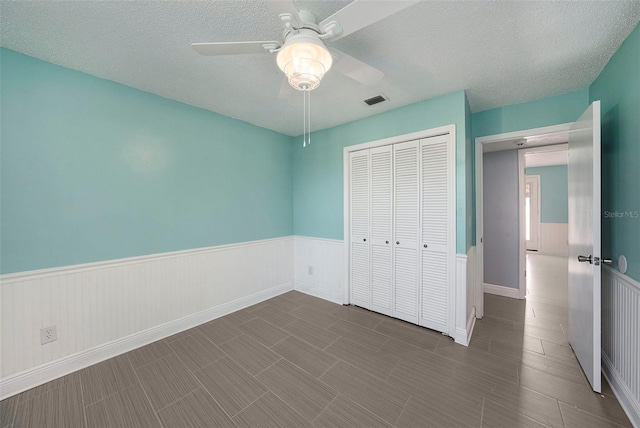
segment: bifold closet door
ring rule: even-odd
[[[392,262],[393,248],[392,244],[393,182],[392,146],[377,147],[370,150],[370,168],[371,238],[371,310],[388,315],[393,315]]]
[[[452,225],[449,220],[453,205],[452,199],[455,194],[454,183],[449,148],[449,135],[420,140],[421,156],[421,264],[421,314],[420,325],[449,334],[449,319],[452,296],[450,273],[452,269],[450,255],[454,248],[450,238]]]
[[[418,324],[419,293],[418,270],[419,208],[419,141],[413,141],[393,145],[394,175],[394,274],[394,307],[393,316],[413,323]]]
[[[364,150],[350,153],[350,230],[351,234],[350,247],[350,303],[367,308],[370,308],[370,248],[369,244],[370,224],[370,150]]]

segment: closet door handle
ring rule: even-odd
[[[401,243],[398,241],[396,241],[396,244],[398,245]]]
[[[426,248],[429,246],[426,244],[424,244],[423,247]]]
[[[390,244],[389,243],[388,239],[387,241],[385,241],[386,244]]]
[[[366,242],[366,238],[364,238],[363,241]]]

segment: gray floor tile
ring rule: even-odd
[[[409,394],[392,385],[377,378],[349,364],[340,361],[323,375],[320,379],[339,393],[348,397],[369,411],[373,413],[390,424],[394,424],[400,415],[409,398]]]
[[[211,341],[217,345],[221,344],[244,334],[237,326],[223,318],[220,318],[201,325],[196,328]]]
[[[272,393],[268,392],[237,415],[231,419],[240,428],[246,428],[267,427],[271,428],[314,427],[310,421],[299,414]]]
[[[450,383],[461,390],[473,391],[473,393],[493,401],[552,427],[563,427],[562,420],[556,399],[518,385],[499,377],[480,371],[471,369],[457,372]]]
[[[129,359],[126,354],[124,354],[86,368],[80,371],[80,376],[84,401],[84,405],[88,405],[100,400],[116,392],[134,384],[137,380]]]
[[[317,326],[304,320],[298,319],[287,325],[282,328],[285,331],[313,345],[320,349],[324,349],[340,337],[340,335]]]
[[[250,312],[250,308],[247,308],[231,313],[219,319],[225,320],[235,326],[239,325],[248,321],[255,318],[256,316]]]
[[[181,361],[177,356],[172,354],[168,356],[136,369],[137,374],[141,384],[153,408],[156,412],[171,404],[195,390],[199,388],[199,384],[191,374],[189,370]]]
[[[140,385],[136,384],[113,394],[104,399],[90,405],[85,408],[88,428],[115,427],[161,427],[160,423],[157,419],[149,402],[146,398],[144,391]]]
[[[393,371],[387,380],[387,382],[410,394],[419,401],[413,401],[412,405],[416,410],[424,406],[423,415],[428,413],[430,420],[433,413],[433,420],[445,426],[479,426],[482,416],[483,403],[484,399],[470,391],[460,390],[449,383],[430,374],[401,362]],[[408,423],[415,420],[415,411],[405,408],[405,412],[409,411],[405,418],[405,425],[412,425]],[[430,403],[425,406],[421,403]]]
[[[337,362],[336,358],[328,353],[294,336],[291,336],[286,339],[273,346],[272,350],[276,352],[289,361],[306,371],[313,376],[318,377],[328,370],[331,366]]]
[[[35,397],[36,396],[58,388],[68,383],[80,381],[80,373],[79,371],[64,376],[39,386],[26,391],[16,396],[15,399],[18,401],[24,401]]]
[[[165,340],[160,340],[129,352],[126,354],[129,358],[133,367],[136,368],[157,360],[166,356],[173,352]]]
[[[164,427],[169,428],[202,427],[233,427],[234,425],[229,417],[212,397],[202,389],[198,389],[176,402],[166,407],[158,413]]]
[[[327,328],[329,327],[339,320],[339,319],[327,313],[315,310],[313,307],[307,306],[302,306],[293,311],[289,312],[296,317],[303,320],[308,322],[318,327],[323,328]]]
[[[296,317],[273,307],[269,306],[265,306],[251,312],[260,318],[267,321],[272,324],[278,327],[281,327],[297,319]]]
[[[195,333],[198,332],[198,327],[194,327],[181,332],[177,333],[166,338],[164,340],[167,344]]]
[[[230,416],[234,416],[268,391],[257,379],[228,357],[226,357],[194,373],[195,376],[204,387]]]
[[[517,383],[518,379],[518,362],[512,360],[504,359],[495,355],[491,355],[484,351],[476,349],[472,347],[464,347],[450,341],[442,341],[434,352],[438,354],[467,366],[476,370],[482,370],[493,375],[501,377],[512,382]]]
[[[337,307],[343,306],[330,301],[326,300],[307,294],[301,293],[304,295],[296,300],[296,302],[306,306],[311,307],[315,310],[320,312],[327,313],[332,313]]]
[[[281,360],[262,372],[257,377],[259,381],[269,389],[284,402],[308,420],[311,420],[318,416],[323,409],[337,396],[337,392],[307,373],[286,360]]]
[[[498,404],[490,400],[485,400],[485,403],[483,415],[483,427],[499,428],[508,427],[537,428],[549,427],[533,419],[518,412],[511,406],[506,407]]]
[[[280,359],[281,357],[276,353],[248,335],[244,335],[225,343],[220,346],[223,351],[235,362],[241,366],[252,375],[256,375]]]
[[[17,409],[19,395],[17,395],[0,401],[0,427],[4,428],[13,426],[14,421]]]
[[[386,317],[383,315],[377,314],[355,306],[339,306],[331,312],[331,315],[341,319],[361,326],[366,328],[373,329],[383,321]]]
[[[586,411],[581,410],[576,407],[560,402],[560,408],[566,428],[612,428],[629,427],[633,426],[629,423],[622,425],[618,424]]]
[[[289,334],[272,324],[262,319],[256,318],[238,326],[238,328],[264,345],[270,347],[286,338]]]
[[[362,327],[344,320],[339,320],[328,329],[328,330],[345,337],[352,341],[360,343],[379,350],[389,338],[388,336],[373,330]]]
[[[202,334],[198,332],[174,341],[170,343],[170,347],[174,350],[174,352],[187,367],[192,371],[198,370],[225,356],[225,354],[220,348],[210,341]]]
[[[81,389],[81,385],[79,381],[74,381],[63,385],[59,387],[38,395],[33,398],[18,403],[13,427],[84,427],[85,423],[84,410]]]
[[[342,395],[338,395],[320,414],[312,423],[319,428],[341,428],[345,427],[352,428],[391,428],[392,426],[346,397]]]
[[[550,375],[579,384],[583,386],[587,386],[587,381],[582,372],[578,364],[531,352],[524,350],[522,354],[521,365],[538,370]]]
[[[455,412],[451,413],[431,401],[426,401],[412,396],[403,410],[395,426],[399,428],[431,428],[454,427],[458,428],[471,427],[479,427],[481,419],[480,415],[470,423],[459,420],[460,412]]]
[[[388,318],[378,325],[375,330],[388,336],[405,341],[413,345],[432,351],[434,350],[443,337],[441,333],[422,327],[399,320]]]
[[[527,367],[522,366],[520,374],[520,383],[524,387],[556,399],[617,423],[623,425],[628,423],[628,418],[617,400],[613,394],[603,390],[602,394],[594,393],[589,386],[585,384],[582,385]]]
[[[326,348],[326,352],[367,372],[372,375],[384,380],[391,372],[396,365],[399,359],[390,353],[381,352],[368,346],[367,346],[342,337]]]

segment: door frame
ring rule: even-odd
[[[526,162],[525,165],[525,185],[531,182],[536,185],[531,187],[535,189],[535,195],[532,190],[531,195],[530,210],[532,214],[535,212],[535,222],[533,221],[534,215],[530,215],[531,223],[531,237],[536,239],[530,239],[529,242],[535,242],[535,251],[539,251],[540,245],[540,218],[541,214],[540,203],[541,199],[540,190],[540,175],[526,175]],[[524,190],[525,196],[525,208],[524,213],[525,219],[524,223],[525,231],[525,245],[527,245],[526,234],[526,187]],[[531,251],[527,246],[526,250]]]
[[[350,208],[350,187],[349,154],[356,151],[415,140],[439,136],[448,135],[453,145],[451,156],[453,170],[456,174],[456,128],[455,124],[423,130],[415,132],[343,147],[343,240],[344,253],[343,258],[343,304],[350,304],[350,279],[349,275],[350,267],[349,253],[351,235],[349,218]],[[466,278],[456,278],[456,257],[457,253],[456,242],[457,221],[456,200],[457,191],[452,197],[452,211],[448,219],[451,233],[450,237],[453,247],[450,263],[451,269],[449,273],[453,285],[449,291],[450,309],[448,315],[448,333],[451,337],[455,337],[456,321],[456,313],[461,310],[466,311]]]
[[[475,282],[476,318],[484,318],[484,291],[483,287],[484,279],[483,227],[483,149],[485,145],[526,138],[527,136],[550,134],[561,132],[568,132],[574,122],[572,122],[537,128],[526,129],[517,131],[479,137],[475,138],[475,164],[476,224],[476,241]],[[525,269],[526,261],[526,247],[524,227],[519,227],[520,242],[519,249],[519,271],[518,298],[524,298],[526,291]],[[519,205],[524,207],[524,153],[534,151],[535,147],[518,150],[518,156]],[[521,225],[524,221],[524,210],[520,209],[519,220]],[[513,148],[518,149],[518,145]]]

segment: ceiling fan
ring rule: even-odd
[[[334,48],[327,49],[324,42],[332,42],[377,22],[418,2],[419,1],[372,1],[356,0],[319,23],[311,12],[297,9],[291,0],[268,0],[264,3],[269,9],[278,14],[285,27],[282,41],[253,41],[202,43],[192,43],[193,49],[202,55],[210,56],[244,54],[277,53],[277,64],[287,77],[288,83],[297,90],[310,91],[318,87],[323,76],[331,68],[365,85],[372,85],[384,77],[381,71],[350,56]]]

